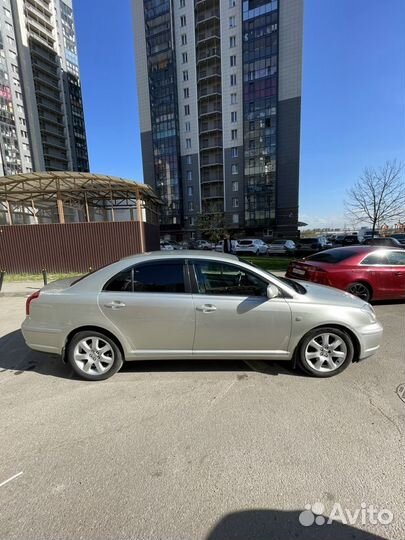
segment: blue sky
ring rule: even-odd
[[[405,0],[305,0],[302,108],[300,198],[300,218],[313,226],[329,225],[340,226],[345,223],[343,201],[346,189],[355,181],[365,166],[377,166],[389,159],[405,160]],[[75,0],[75,13],[91,170],[142,181],[142,168],[137,103],[133,36],[130,0],[120,0],[111,7],[111,0]]]

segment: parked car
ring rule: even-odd
[[[295,242],[296,246],[296,251],[302,253],[300,254],[307,253],[312,253],[320,251],[328,248],[332,245],[327,241],[325,237],[314,237],[312,238],[300,238]]]
[[[182,250],[183,249],[182,245],[174,241],[168,240],[161,240],[160,243],[160,249],[164,251]]]
[[[398,239],[390,237],[379,237],[377,238],[369,239],[364,241],[363,244],[366,245],[377,246],[392,247],[397,248],[401,248],[405,247],[403,245]]]
[[[294,254],[296,247],[295,242],[291,240],[274,240],[268,247],[268,254]]]
[[[393,238],[397,240],[402,244],[405,244],[405,234],[403,233],[396,233],[391,235],[391,238]]]
[[[224,240],[220,240],[214,247],[215,251],[222,253],[223,252],[224,244]],[[235,240],[231,240],[231,244],[232,252],[235,253],[235,250],[237,241]]]
[[[291,278],[310,281],[344,290],[368,302],[372,300],[405,299],[405,249],[388,249],[372,246],[352,246],[327,250],[308,257],[301,261],[294,261],[290,263],[286,275]]]
[[[242,261],[233,255],[187,251],[168,251],[136,255],[114,263],[81,278],[57,281],[32,294],[26,301],[26,317],[22,325],[22,332],[27,345],[35,350],[61,355],[79,376],[88,380],[106,379],[118,371],[125,360],[131,361],[153,359],[263,359],[292,360],[313,376],[328,377],[341,372],[353,361],[374,354],[380,346],[382,329],[371,306],[359,299],[330,288],[277,277]]]
[[[204,250],[211,250],[213,247],[212,243],[202,239],[200,240],[196,240],[194,243],[195,249]]]
[[[242,240],[237,240],[235,248],[235,254],[249,254],[257,256],[267,254],[268,249],[268,245],[262,240],[258,239],[240,239]]]

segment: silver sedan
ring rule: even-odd
[[[27,316],[21,328],[26,342],[32,349],[62,356],[81,377],[90,380],[106,379],[118,371],[125,361],[152,359],[263,359],[290,360],[310,374],[319,377],[328,377],[343,371],[352,361],[370,356],[379,349],[383,331],[371,306],[350,294],[324,286],[277,277],[240,260],[233,255],[191,251],[168,251],[137,255],[119,261],[81,278],[53,282],[27,299]]]

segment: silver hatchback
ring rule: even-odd
[[[106,379],[118,371],[125,361],[152,359],[262,359],[291,360],[316,377],[329,377],[342,371],[354,360],[370,356],[380,348],[382,329],[371,306],[350,294],[328,287],[278,277],[242,261],[233,255],[191,251],[168,251],[137,255],[119,261],[81,278],[53,282],[27,299],[27,316],[21,328],[27,345],[35,350],[60,355],[69,362],[77,374],[88,380]]]

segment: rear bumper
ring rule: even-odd
[[[26,318],[21,327],[22,333],[27,346],[33,350],[58,355],[62,354],[63,346],[63,336],[61,330],[34,326],[31,322],[29,318]]]
[[[369,325],[363,329],[360,333],[360,343],[361,349],[359,359],[363,359],[373,355],[378,351],[381,345],[383,333],[383,328],[379,322],[374,323]]]

